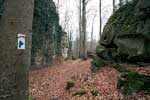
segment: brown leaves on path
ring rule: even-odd
[[[35,99],[38,100],[48,100],[52,98],[61,98],[65,95],[67,94],[66,91],[66,81],[71,79],[71,77],[77,77],[77,78],[82,74],[86,74],[90,72],[90,61],[85,61],[83,62],[79,60],[75,60],[77,61],[65,61],[63,62],[59,65],[49,66],[51,67],[41,69],[36,71],[30,72],[29,78],[30,82],[29,83],[29,87],[30,97]]]
[[[118,79],[121,75],[121,73],[117,72],[115,69],[108,67],[101,68],[97,73],[91,73],[90,67],[91,65],[91,60],[69,60],[67,61],[63,61],[62,63],[51,66],[38,70],[30,72],[29,83],[30,97],[36,100],[52,100],[52,98],[58,98],[58,100],[121,100],[123,97],[117,88],[117,83]],[[73,80],[75,81],[75,85],[72,87],[71,92],[67,90],[66,91],[67,81],[69,80]],[[82,96],[77,96],[79,95],[73,96],[72,94],[78,92],[76,91],[82,90],[88,92]],[[96,96],[92,95],[91,92],[92,90],[96,91],[94,90],[98,91],[98,95]],[[132,68],[128,67],[132,70],[139,70],[138,68]],[[149,69],[147,69],[145,70],[149,72]],[[142,70],[139,71],[145,71],[144,69]]]

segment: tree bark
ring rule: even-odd
[[[68,54],[68,58],[72,58],[72,31],[70,31],[69,34],[69,41],[68,39],[69,43]]]
[[[82,0],[82,30],[83,38],[82,43],[83,47],[83,51],[81,51],[82,53],[82,58],[87,58],[87,54],[86,41],[86,0]]]
[[[32,25],[33,16],[34,0],[4,0],[4,10],[3,14],[0,19],[0,66],[0,100],[27,100],[28,98],[28,70],[30,66],[31,47]],[[21,33],[26,35],[25,40],[26,41],[25,50],[18,50],[17,48],[18,42],[18,38],[17,40],[18,33]]]
[[[94,25],[94,21],[96,16],[96,12],[93,18],[92,23],[91,36],[91,40],[90,44],[90,48],[91,52],[92,50],[93,46],[92,48],[93,42],[93,37]]]
[[[100,21],[100,25],[99,36],[101,37],[102,25],[102,21],[101,8],[101,0],[99,2],[99,13]]]
[[[82,2],[83,1],[79,0],[79,38],[80,36],[79,43],[79,57],[83,56],[82,55],[81,50],[82,52],[82,46],[83,48],[82,43],[82,39],[83,41],[82,36],[82,23],[81,25],[82,21]]]
[[[116,8],[115,1],[117,0],[113,0],[113,14],[116,10]]]

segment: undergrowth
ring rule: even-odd
[[[72,88],[75,84],[75,81],[74,80],[71,80],[67,81],[66,91],[67,90],[68,90]]]
[[[80,95],[78,96],[82,96],[88,93],[86,92],[88,91],[83,90],[80,90],[76,91],[73,95],[73,96]]]

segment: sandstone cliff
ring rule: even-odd
[[[33,26],[32,43],[32,56],[31,54],[32,61],[31,59],[32,66],[37,67],[35,68],[40,67],[46,66],[50,64],[51,64],[54,56],[58,56],[61,55],[61,40],[62,30],[60,26],[59,25],[59,17],[56,11],[56,7],[53,1],[51,0],[35,0],[34,16],[33,19]]]

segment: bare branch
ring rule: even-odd
[[[87,4],[91,1],[93,0],[86,0],[85,4],[87,7]]]
[[[86,12],[86,14],[87,14],[92,11],[96,11],[95,6],[93,6],[89,8]]]

